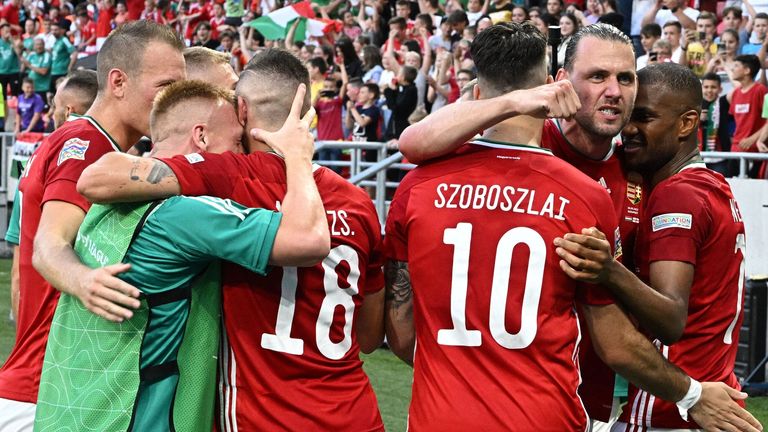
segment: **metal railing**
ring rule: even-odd
[[[386,180],[387,171],[391,169],[404,170],[412,170],[416,165],[401,162],[404,156],[398,151],[388,156],[387,143],[375,142],[335,141],[317,141],[317,150],[328,149],[336,149],[349,150],[349,160],[332,161],[322,160],[314,161],[319,164],[330,167],[349,167],[349,182],[364,187],[375,187],[373,200],[382,226],[384,225],[388,208],[390,202],[386,198],[388,189],[395,189],[399,186],[399,182]],[[740,160],[739,178],[747,178],[748,162],[752,160],[759,161],[768,161],[768,153],[722,152],[702,152],[702,156],[707,163],[717,159],[734,160]],[[366,162],[361,155],[364,150],[377,150],[377,162]]]

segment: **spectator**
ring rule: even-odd
[[[752,33],[748,42],[740,49],[740,54],[757,54],[765,41],[766,41],[766,35],[768,32],[768,14],[764,13],[758,13],[753,19]]]
[[[640,33],[641,39],[641,44],[645,52],[645,54],[637,58],[637,63],[636,66],[638,71],[648,64],[649,56],[655,42],[661,38],[661,27],[655,23],[644,25]]]
[[[60,24],[62,28],[66,29],[69,28],[69,24],[65,24],[60,20],[44,19],[43,22],[43,33],[35,37],[41,37],[44,41],[44,46],[46,50],[51,50],[56,40],[55,36],[52,33],[52,24],[54,21]],[[30,52],[34,51],[34,37],[30,44],[30,48],[26,51]]]
[[[512,10],[512,21],[517,23],[521,23],[528,20],[528,12],[525,7],[520,5],[516,5]]]
[[[738,152],[753,152],[757,151],[756,143],[759,137],[760,130],[766,121],[761,116],[760,109],[763,105],[765,96],[768,91],[765,86],[754,80],[762,68],[757,57],[753,55],[741,55],[736,57],[732,71],[732,79],[740,85],[727,96],[730,103],[730,113],[734,118],[736,125],[732,140],[731,151]],[[728,176],[736,176],[739,171],[739,160],[730,160],[729,165]],[[752,179],[756,177],[759,164],[754,164],[749,174]]]
[[[562,13],[563,9],[563,0],[546,0],[546,13],[558,19]]]
[[[23,64],[28,71],[28,76],[33,83],[34,91],[41,95],[44,102],[48,98],[46,94],[50,88],[51,84],[51,68],[52,62],[51,55],[45,50],[45,46],[42,39],[37,38],[34,40],[33,51],[21,59]]]
[[[474,26],[477,22],[482,16],[487,14],[490,4],[490,0],[467,0],[467,9],[466,13],[468,20],[469,26]]]
[[[221,32],[231,30],[231,27],[225,24],[226,17],[222,3],[214,2],[212,8],[212,16],[209,22],[211,26],[212,34],[212,38],[217,40],[221,38]]]
[[[145,0],[145,7],[141,14],[141,19],[155,22],[161,24],[166,24],[166,21],[161,11],[157,8],[155,0]]]
[[[381,54],[378,48],[369,45],[364,47],[363,48],[363,68],[364,74],[362,78],[364,83],[371,83],[378,84],[383,71]]]
[[[427,81],[427,77],[431,64],[430,60],[423,61],[420,55],[416,52],[410,52],[405,55],[404,64],[417,70],[417,74],[414,80],[412,81],[416,87],[417,91],[417,107],[422,106],[426,103]]]
[[[18,94],[20,66],[19,57],[21,53],[21,48],[19,43],[14,41],[11,37],[11,26],[5,22],[0,25],[0,85],[4,96],[10,87],[10,95],[14,96]],[[3,96],[3,105],[5,99]]]
[[[83,57],[95,54],[97,53],[96,42],[96,25],[90,18],[87,11],[84,9],[77,13],[76,23],[77,24],[79,39],[76,35],[76,41],[78,41],[77,50],[80,54],[77,56]]]
[[[38,21],[34,19],[26,19],[24,26],[24,32],[21,36],[22,45],[25,50],[30,51],[33,49],[33,40],[38,34]]]
[[[184,37],[187,41],[188,44],[191,43],[198,29],[199,24],[204,22],[208,23],[211,18],[211,8],[210,3],[206,0],[199,0],[196,2],[190,4],[188,12],[180,18],[184,26]]]
[[[461,10],[457,10],[450,13],[446,19],[451,26],[452,30],[451,37],[451,42],[458,42],[462,37],[465,28],[469,25],[469,21],[465,12]]]
[[[409,125],[408,118],[416,108],[418,101],[418,91],[415,85],[415,81],[418,74],[418,69],[410,66],[403,66],[399,71],[398,75],[384,90],[384,94],[388,107],[392,112],[387,130],[388,138],[392,138],[397,139],[405,128]]]
[[[509,11],[514,13],[514,9],[518,7],[520,2],[509,0],[496,0],[491,3],[489,12],[494,13],[492,12]]]
[[[128,21],[128,11],[124,2],[118,2],[116,6],[116,11],[115,16],[113,20],[113,28],[121,25]]]
[[[67,75],[72,63],[71,58],[71,54],[75,51],[74,47],[65,35],[65,31],[56,23],[52,25],[52,34],[56,37],[56,41],[51,52],[51,82],[50,93],[55,94],[57,80],[62,77]]]
[[[440,24],[440,32],[431,36],[428,43],[429,47],[432,51],[436,51],[438,48],[442,48],[443,50],[450,51],[452,48],[452,42],[451,35],[452,29],[450,24],[447,20],[443,20]]]
[[[562,68],[564,61],[567,47],[571,38],[579,29],[579,21],[576,16],[570,13],[566,13],[561,16],[559,22],[562,40],[557,51],[557,58],[558,66]]]
[[[672,61],[680,64],[683,53],[683,49],[681,45],[681,36],[682,28],[679,22],[675,21],[670,21],[663,26],[663,38],[669,42],[672,50]]]
[[[379,87],[374,84],[367,83],[360,87],[357,98],[357,104],[351,100],[347,102],[347,113],[346,120],[347,128],[351,130],[351,139],[354,141],[371,141],[375,142],[379,140],[378,131],[379,121],[381,114],[379,109],[376,104],[380,94]],[[376,161],[376,156],[375,152],[366,152],[366,161]]]
[[[687,6],[687,0],[657,0],[654,5],[642,19],[642,26],[654,22],[662,26],[670,22],[679,22],[681,27],[692,30],[696,28],[695,19],[699,16],[699,11],[693,8]]]
[[[400,50],[402,44],[406,39],[406,20],[403,18],[398,16],[390,19],[388,23],[389,27],[389,35],[387,40],[381,48],[382,55],[391,45],[393,50],[397,51]]]
[[[26,132],[44,132],[43,114],[45,110],[45,103],[40,94],[35,92],[33,79],[25,78],[22,83],[22,94],[19,95],[17,104],[15,128],[15,133]]]
[[[673,52],[672,47],[669,41],[664,39],[659,39],[654,43],[651,51],[649,54],[649,59],[648,64],[669,62],[673,62]]]
[[[367,46],[372,46],[368,37],[363,35],[361,35],[353,40],[353,45],[357,53],[359,58],[363,58],[363,48]]]
[[[212,39],[211,34],[211,25],[207,22],[200,22],[197,27],[195,34],[195,41],[191,46],[202,46],[214,50],[218,48],[220,44],[218,40]]]
[[[685,49],[686,55],[681,57],[681,64],[686,65],[692,70],[697,77],[701,78],[706,72],[708,64],[717,52],[717,45],[714,43],[717,19],[714,14],[704,11],[698,17],[696,21],[696,32],[686,31],[686,41],[687,49]]]
[[[722,16],[723,17],[717,28],[717,33],[721,35],[727,30],[732,30],[736,32],[738,37],[738,45],[736,53],[740,52],[742,47],[749,42],[749,37],[750,35],[746,28],[748,23],[742,17],[742,12],[740,8],[733,6],[729,6],[723,9]],[[715,42],[720,42],[719,37]]]
[[[724,94],[730,93],[733,89],[733,83],[730,77],[729,73],[732,69],[734,61],[737,55],[739,42],[738,33],[732,29],[726,29],[720,37],[720,41],[717,46],[717,53],[715,57],[710,60],[707,69],[707,73],[717,73],[721,80],[721,87]]]
[[[363,67],[362,63],[358,57],[350,38],[343,37],[337,41],[335,45],[335,50],[337,58],[336,63],[343,63],[346,69],[346,72],[350,78],[359,78],[363,76]],[[339,71],[336,75],[337,80],[341,78],[341,74]]]
[[[345,10],[342,15],[343,29],[343,34],[348,38],[354,41],[358,37],[362,34],[362,30],[360,26],[357,22],[355,15],[349,10]]]
[[[96,51],[100,50],[105,40],[112,30],[113,22],[115,20],[116,16],[114,0],[97,0],[98,16],[96,22]]]
[[[0,11],[0,16],[11,26],[12,32],[17,35],[22,33],[22,29],[20,26],[20,13],[22,6],[22,0],[11,0],[4,5]]]
[[[589,25],[597,23],[600,17],[603,13],[602,2],[598,0],[586,0],[586,9],[583,14],[585,22],[585,25]]]
[[[327,70],[327,65],[322,58],[314,57],[307,63],[310,79],[310,97],[312,101],[316,100],[320,92],[323,88]],[[335,76],[330,78],[335,80]]]
[[[701,150],[711,152],[730,151],[731,143],[730,133],[733,119],[729,112],[731,108],[726,96],[721,96],[721,79],[716,73],[706,73],[702,79],[702,85],[703,103],[700,118],[700,136]],[[724,175],[728,173],[726,159],[707,159],[707,167]]]
[[[342,113],[343,101],[346,96],[346,90],[348,83],[348,78],[346,74],[342,72],[342,83],[340,89],[337,81],[331,77],[326,77],[323,83],[323,87],[314,100],[314,105],[317,115],[317,139],[331,141],[344,140],[344,133],[342,127]],[[341,149],[323,149],[318,152],[317,159],[336,161],[341,159]]]
[[[243,22],[243,16],[245,15],[245,11],[244,4],[243,0],[225,0],[224,2],[225,16],[226,14],[225,22],[226,24],[235,28],[239,28]]]

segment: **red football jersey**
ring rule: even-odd
[[[601,287],[574,282],[560,269],[553,238],[596,225],[613,242],[617,231],[613,206],[604,189],[547,150],[536,147],[505,145],[477,139],[453,155],[421,166],[407,175],[396,192],[387,220],[385,251],[388,259],[408,262],[413,290],[416,345],[412,399],[409,414],[409,430],[529,430],[546,431],[585,430],[588,417],[576,391],[580,381],[577,356],[580,333],[575,303],[612,304],[612,298]]]
[[[637,255],[641,279],[648,281],[650,263],[657,261],[682,261],[696,266],[688,304],[688,317],[683,335],[678,342],[668,347],[655,342],[667,359],[698,381],[720,381],[739,390],[739,384],[733,372],[743,314],[742,310],[744,278],[745,229],[739,209],[728,184],[721,175],[708,169],[702,163],[690,165],[677,174],[661,182],[652,190],[638,236]],[[673,428],[700,428],[696,423],[683,421],[674,403],[663,401],[630,385],[629,402],[624,408],[622,421],[644,427]]]
[[[331,252],[322,264],[307,268],[276,268],[265,278],[233,265],[223,268],[223,312],[226,332],[221,359],[219,393],[220,430],[306,430],[371,431],[383,429],[375,395],[362,367],[353,324],[365,295],[383,289],[381,230],[375,210],[367,194],[328,169],[317,167],[315,178],[327,215],[332,237]],[[282,159],[275,154],[258,152],[250,155],[222,154],[195,154],[164,160],[176,172],[184,195],[210,195],[232,199],[248,206],[278,210],[286,191],[285,167]]]
[[[36,403],[40,376],[50,326],[59,294],[32,266],[33,242],[39,223],[43,204],[49,201],[65,201],[88,211],[90,203],[76,191],[76,184],[83,170],[107,152],[120,151],[118,146],[91,117],[80,117],[67,122],[47,138],[33,155],[19,184],[19,189],[22,200],[19,268],[20,272],[20,297],[15,344],[9,357],[0,371],[0,397],[25,402]]]
[[[635,267],[633,257],[634,245],[642,211],[643,199],[642,179],[638,174],[625,172],[619,159],[615,152],[616,142],[610,152],[601,160],[590,159],[576,151],[563,134],[557,120],[546,120],[542,137],[542,146],[551,149],[554,155],[566,161],[597,182],[608,191],[613,202],[621,235],[624,265],[631,269]],[[613,401],[615,374],[595,353],[588,333],[585,334],[580,353],[580,359],[583,382],[579,390],[591,419],[607,422],[610,416]]]

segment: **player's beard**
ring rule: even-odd
[[[594,113],[588,113],[580,112],[575,115],[574,119],[579,125],[581,127],[590,134],[598,137],[607,138],[605,139],[612,138],[619,134],[624,127],[628,123],[631,112],[631,108],[630,110],[622,112],[620,122],[614,125],[602,125],[597,123],[594,119]]]

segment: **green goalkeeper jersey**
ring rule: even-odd
[[[155,204],[126,204],[92,207],[80,228],[75,248],[85,264],[96,267],[122,262],[131,264],[131,270],[119,276],[142,291],[141,305],[132,318],[121,323],[111,323],[92,314],[74,297],[62,293],[53,320],[42,373],[34,430],[113,430],[160,431],[211,430],[219,329],[220,293],[217,259],[228,260],[260,274],[265,274],[281,215],[272,211],[246,208],[230,201],[209,197],[175,197]]]

